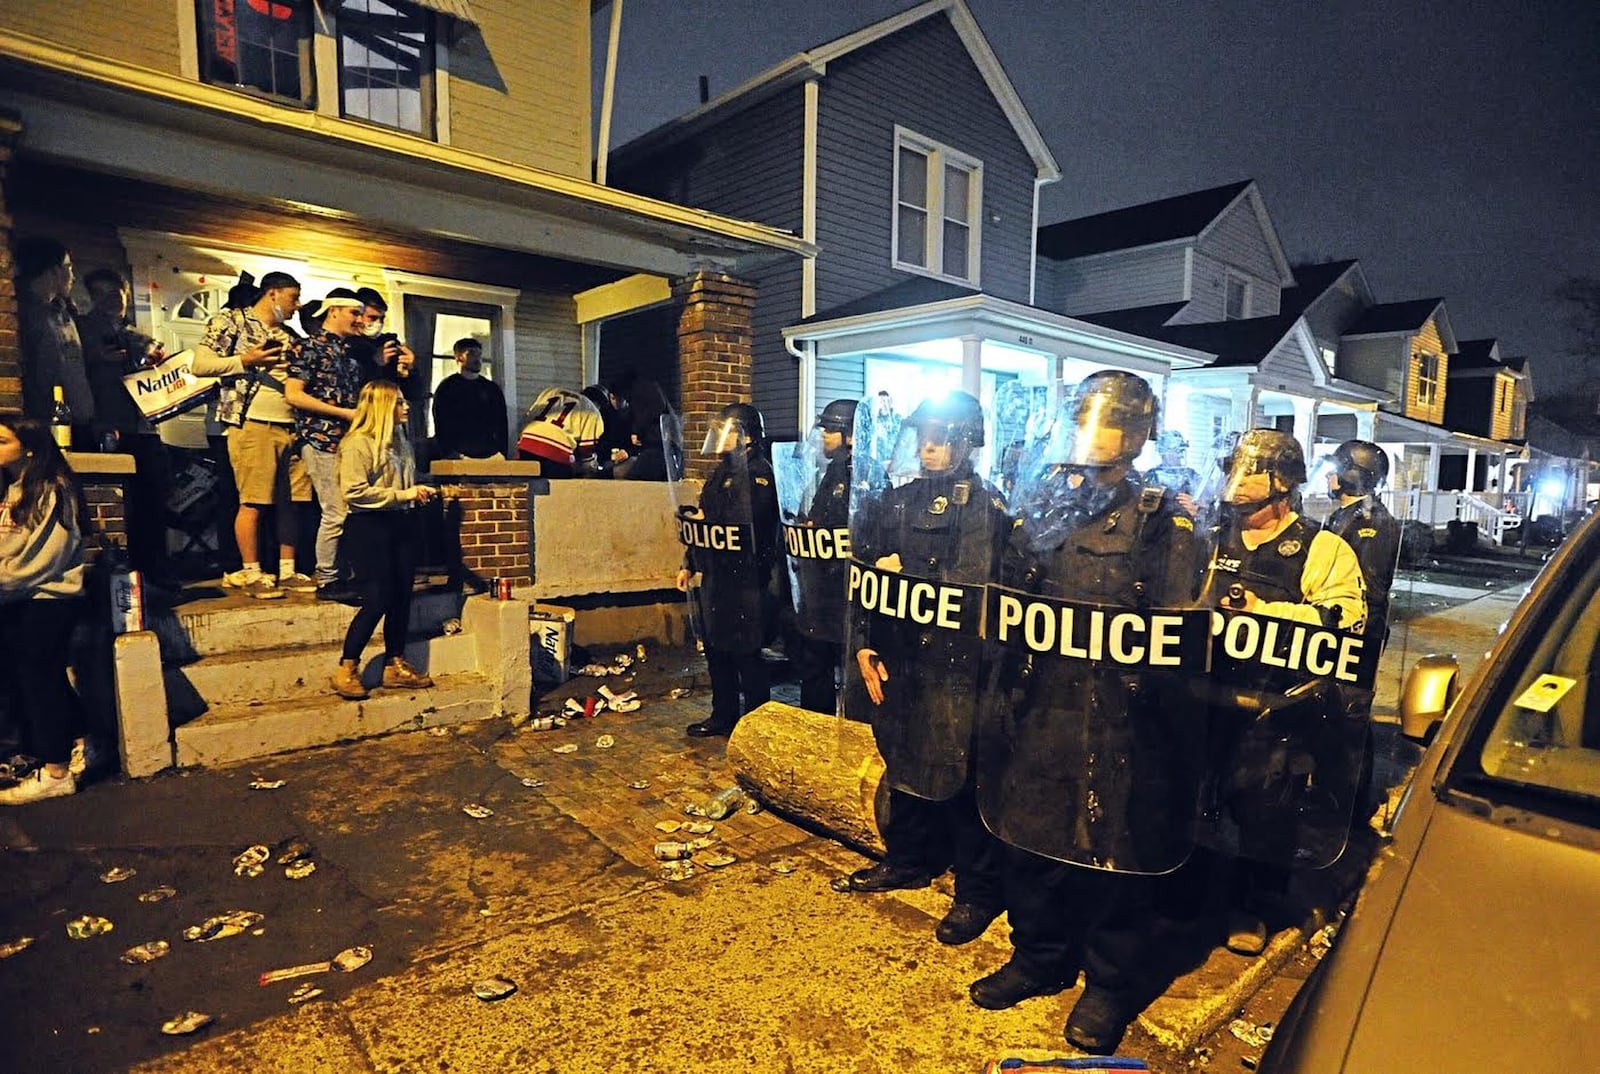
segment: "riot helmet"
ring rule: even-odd
[[[1165,465],[1181,465],[1185,462],[1189,448],[1188,440],[1179,430],[1168,429],[1160,432],[1156,439],[1157,451]]]
[[[726,405],[712,418],[702,450],[703,455],[724,455],[741,450],[759,449],[764,441],[764,424],[760,411],[751,404],[741,402]]]
[[[853,399],[835,399],[823,408],[816,422],[817,427],[829,432],[841,432],[847,435],[853,435],[858,402]]]
[[[1333,470],[1334,490],[1338,495],[1359,496],[1370,494],[1380,488],[1388,478],[1390,467],[1387,455],[1376,443],[1354,439],[1341,443],[1333,454]]]
[[[974,449],[982,447],[985,442],[984,417],[980,402],[967,392],[954,391],[924,400],[904,421],[891,470],[903,474],[944,472],[958,468],[966,462]]]
[[[1064,417],[1068,423],[1066,453],[1058,462],[1067,467],[1087,469],[1128,465],[1138,456],[1153,433],[1158,407],[1149,383],[1137,375],[1121,371],[1099,371],[1087,377],[1069,399]]]
[[[1307,480],[1304,452],[1299,442],[1291,434],[1275,429],[1251,429],[1241,435],[1230,451],[1218,461],[1222,471],[1221,499],[1235,508],[1249,511],[1258,509],[1276,501],[1290,499]]]

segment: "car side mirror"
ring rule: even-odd
[[[1459,690],[1460,668],[1455,656],[1446,654],[1435,654],[1422,657],[1406,676],[1399,701],[1402,735],[1425,746],[1431,743]]]

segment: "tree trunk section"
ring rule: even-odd
[[[753,791],[767,806],[798,819],[872,855],[881,856],[884,851],[879,819],[887,816],[888,786],[883,778],[885,769],[869,725],[772,701],[742,716],[728,742],[727,757],[741,784]]]

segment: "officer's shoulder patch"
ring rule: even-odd
[[[771,483],[766,477],[756,476],[754,480],[757,485],[766,486]]]
[[[1194,529],[1194,521],[1187,516],[1175,513],[1172,517],[1172,521],[1175,527],[1192,532]]]
[[[1012,520],[1012,529],[1015,530],[1023,528],[1024,524],[1023,520],[1021,518]]]
[[[1291,557],[1297,554],[1303,546],[1301,541],[1292,539],[1281,542],[1278,546],[1276,550],[1280,556],[1286,557]]]
[[[1374,527],[1364,527],[1357,530],[1357,536],[1363,538],[1375,538],[1378,534],[1378,530]]]
[[[991,498],[991,504],[994,509],[1002,512],[1006,510],[1006,506],[1003,500],[999,496]]]

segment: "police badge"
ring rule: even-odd
[[[1282,542],[1278,545],[1276,550],[1280,556],[1287,558],[1292,557],[1299,553],[1302,547],[1302,542],[1290,539]]]

